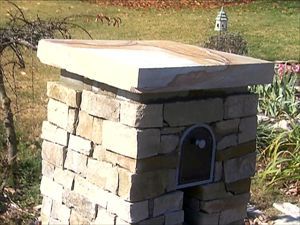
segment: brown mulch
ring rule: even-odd
[[[119,6],[130,8],[141,9],[151,8],[160,9],[172,9],[193,8],[214,8],[224,6],[233,6],[245,4],[255,1],[256,0],[222,0],[224,1],[216,0],[87,0],[92,3],[96,3],[100,5],[104,5]]]

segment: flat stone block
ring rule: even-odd
[[[213,214],[209,214],[202,212],[198,212],[188,209],[184,209],[185,215],[185,222],[186,222],[190,225],[218,225],[219,221],[219,217],[221,215],[217,213]]]
[[[63,167],[66,155],[66,148],[63,146],[49,142],[44,140],[42,144],[42,159],[47,162],[52,164],[58,167]],[[48,167],[48,169],[52,169],[50,168]]]
[[[79,211],[80,215],[84,217],[90,221],[94,219],[95,219],[96,215],[96,204],[95,204],[91,202],[86,198],[80,194],[73,191],[65,190],[63,194],[63,200],[67,207],[74,208],[78,213]]]
[[[251,141],[256,140],[257,122],[257,117],[255,116],[252,117],[242,118],[240,122],[239,129],[239,133],[238,137],[239,143],[243,143]]]
[[[157,217],[145,220],[141,222],[139,222],[139,225],[163,225],[165,224],[165,220],[164,216],[161,216]]]
[[[147,172],[139,174],[132,174],[126,170],[119,168],[119,184],[118,195],[123,198],[129,201],[134,202],[143,200],[153,198],[162,194],[165,192],[169,185],[169,181],[170,171],[168,170],[163,170],[151,172]]]
[[[217,150],[221,150],[229,147],[237,145],[238,141],[238,135],[236,134],[230,134],[232,135],[225,136],[222,138],[217,143]]]
[[[67,105],[75,108],[79,108],[81,100],[81,88],[77,86],[73,85],[69,85],[65,83],[57,82],[47,82],[47,96],[67,104]]]
[[[93,225],[106,225],[115,224],[115,222],[116,216],[112,214],[111,214],[104,209],[105,208],[98,207],[97,217],[96,217],[95,221],[90,224]]]
[[[214,182],[218,182],[222,180],[223,176],[223,166],[222,162],[216,161],[215,164],[214,173],[213,180]]]
[[[208,123],[218,121],[223,119],[223,103],[222,99],[218,98],[212,98],[214,99],[199,100],[195,101],[183,102],[168,103],[164,105],[164,120],[171,126],[186,126],[195,124],[200,123]]]
[[[155,171],[157,170],[176,169],[178,165],[178,161],[179,157],[177,152],[176,152],[169,154],[159,155],[147,158],[141,159],[135,159],[128,157],[109,151],[106,150],[100,147],[96,147],[94,150],[94,154],[98,152],[99,151],[97,160],[105,161],[113,164],[114,165],[118,165],[121,167],[126,169],[132,173],[139,173]]]
[[[147,104],[149,105],[135,103],[126,101],[122,101],[121,104],[120,118],[120,122],[127,125],[132,127],[145,128],[162,127],[163,125],[163,105],[161,104]]]
[[[68,224],[69,222],[71,210],[70,208],[60,202],[56,202],[56,200],[52,206],[51,213],[51,217],[55,219],[58,219],[63,224]]]
[[[217,138],[218,139],[224,136],[227,136],[231,134],[237,134],[239,131],[239,125],[240,119],[231,119],[227,120],[224,120],[216,123],[212,125],[215,134]]]
[[[144,220],[148,218],[149,216],[148,205],[148,201],[144,201],[132,203],[125,201],[121,198],[112,194],[111,194],[109,199],[108,200],[108,204],[107,209],[109,212],[117,214],[119,218],[129,223],[136,223]]]
[[[247,179],[240,180],[230,183],[226,183],[226,190],[235,194],[248,193],[250,192],[251,179],[249,178],[245,178]]]
[[[224,112],[224,118],[227,119],[243,117],[252,116],[256,115],[257,113],[258,96],[254,94],[249,94],[247,95],[238,95],[230,96],[225,99]]]
[[[75,174],[73,172],[66,170],[64,170],[60,168],[56,168],[54,172],[54,181],[61,185],[66,189],[68,189],[72,190],[73,186],[74,178]]]
[[[162,195],[163,196],[154,199],[154,203],[153,214],[154,217],[157,216],[161,215],[169,211],[177,211],[182,209],[183,201],[183,192],[181,191],[177,191],[170,193]]]
[[[112,164],[105,162],[101,162],[96,160],[90,159],[88,159],[87,172],[87,180],[104,189],[110,191],[115,194],[118,188],[118,171],[117,167],[113,167]]]
[[[161,135],[161,140],[160,153],[165,154],[170,153],[176,150],[179,144],[179,136],[177,135]]]
[[[228,197],[221,199],[212,200],[208,201],[200,201],[200,205],[199,209],[210,214],[213,213],[218,213],[228,209],[240,207],[242,204],[242,206],[247,205],[248,202],[250,198],[250,194],[249,193],[245,193],[245,194],[236,195]]]
[[[238,158],[231,159],[226,161],[224,161],[224,168],[225,182],[228,183],[251,177],[255,174],[256,158],[256,153],[254,152]]]
[[[247,211],[246,206],[247,204],[234,208],[225,210],[220,213],[220,217],[219,222],[220,225],[227,225],[238,220],[239,220],[243,219],[247,217]]]
[[[119,101],[113,98],[103,95],[94,93],[90,91],[87,91],[83,90],[82,95],[81,109],[86,112],[94,116],[101,118],[110,120],[117,121],[119,120],[120,110],[120,105]]]
[[[192,198],[196,198],[200,200],[212,200],[229,197],[233,195],[232,194],[227,192],[224,182],[217,182],[219,183],[215,183],[207,184],[199,186],[188,188],[184,190],[185,195],[190,197]]]
[[[77,117],[77,114],[76,110],[71,108],[67,105],[61,102],[57,101],[53,99],[49,99],[48,105],[47,109],[48,109],[47,117],[48,121],[69,132],[72,133],[74,132],[74,128]]]
[[[237,158],[250,153],[255,152],[256,148],[256,140],[240,144],[224,149],[217,151],[216,156],[216,160],[219,161],[223,161],[235,158]]]
[[[243,87],[254,84],[271,83],[274,72],[274,65],[273,63],[248,57],[221,52],[190,45],[168,41],[150,41],[88,40],[43,40],[39,41],[37,54],[41,62],[61,68],[88,78],[97,81],[125,90],[133,92],[169,92],[189,90],[230,88],[233,87]]]
[[[81,174],[82,176],[86,176],[87,168],[87,156],[79,153],[75,151],[69,149],[67,152],[67,154],[65,162],[65,168],[66,168],[78,174]]]
[[[132,128],[126,126],[118,123],[105,120],[107,121],[103,121],[103,147],[114,152],[133,158],[137,159],[146,158],[152,156],[157,155],[159,150],[160,144],[160,133],[159,129],[151,129],[139,130]]]
[[[53,178],[55,167],[53,164],[49,163],[45,160],[42,160],[42,175],[47,177],[53,179]]]
[[[78,136],[72,135],[70,135],[68,149],[71,149],[75,151],[83,154],[89,156],[91,154],[92,148],[92,142],[89,140],[82,138]]]
[[[102,142],[102,119],[101,119],[94,117],[83,111],[80,111],[79,114],[79,118],[78,125],[76,130],[76,134],[80,136],[90,140],[97,144],[101,144]]]
[[[103,188],[93,184],[86,179],[81,177],[82,176],[77,175],[75,178],[74,187],[74,191],[77,193],[79,193],[89,201],[98,205],[99,206],[103,207],[101,208],[106,208],[107,206],[108,199],[110,198],[110,192],[103,190]]]
[[[47,177],[43,176],[41,182],[40,188],[41,194],[50,198],[58,202],[62,202],[63,187],[57,183],[55,182],[51,179]]]
[[[180,211],[171,212],[166,214],[165,217],[165,225],[177,225],[184,222],[184,211],[182,210],[178,210]]]
[[[43,196],[41,211],[41,214],[44,219],[45,219],[45,223],[49,223],[49,219],[50,215],[53,202],[54,201],[50,198],[46,196]]]
[[[72,209],[71,212],[70,221],[70,225],[90,225],[90,221],[81,215],[74,209]]]
[[[65,146],[69,145],[68,144],[68,140],[69,136],[68,132],[54,125],[47,121],[44,121],[42,127],[42,133],[41,138],[45,140]]]

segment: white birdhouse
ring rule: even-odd
[[[216,18],[215,29],[215,31],[219,31],[221,32],[223,31],[227,31],[227,27],[228,19],[226,14],[222,7]]]

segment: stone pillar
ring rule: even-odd
[[[198,48],[171,42],[136,42],[132,43],[99,41],[48,41],[40,41],[38,55],[42,62],[62,68],[61,80],[57,82],[49,82],[47,86],[48,104],[48,115],[42,126],[42,169],[41,193],[43,197],[41,213],[42,224],[123,224],[158,225],[241,224],[246,214],[246,205],[249,199],[250,179],[255,173],[255,149],[257,96],[247,91],[247,85],[271,80],[271,64],[267,62]],[[178,175],[182,153],[182,138],[187,130],[196,124],[204,124],[210,128],[215,138],[216,153],[213,159],[212,177],[209,182],[181,188],[178,182]],[[208,65],[212,55],[217,66],[208,68],[187,67],[206,52],[205,60]],[[240,62],[241,66],[228,68],[226,63],[224,72],[217,63],[223,57],[230,61]],[[190,164],[202,164],[201,158],[194,158]],[[252,62],[251,67],[242,64],[242,60]],[[250,68],[255,74],[252,81],[249,72]],[[244,73],[245,81],[236,75]],[[115,58],[108,54],[107,49],[115,54]],[[146,62],[140,61],[139,57],[145,57]],[[190,59],[190,51],[196,59]],[[262,78],[260,71],[267,72]],[[129,51],[124,56],[124,50]]]

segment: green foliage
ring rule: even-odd
[[[258,111],[263,114],[267,116],[275,118],[286,117],[295,118],[299,117],[300,113],[300,104],[295,95],[296,91],[295,86],[297,76],[293,73],[286,73],[281,76],[277,73],[276,73],[272,84],[264,85],[260,85],[254,86],[251,90],[259,95],[259,102]]]
[[[238,34],[227,32],[223,32],[216,35],[211,36],[207,42],[205,42],[204,47],[221,51],[226,52],[242,55],[246,55],[248,53],[247,42],[242,36],[241,34],[237,33]]]
[[[259,163],[264,165],[263,168],[258,174],[258,178],[260,182],[267,184],[268,187],[273,187],[274,185],[278,185],[286,183],[291,183],[300,180],[300,124],[293,124],[291,131],[276,130],[269,125],[265,123],[261,123],[258,127],[258,137],[261,139],[258,139]],[[266,137],[268,138],[267,142],[272,143],[268,145],[264,141],[260,141]]]

